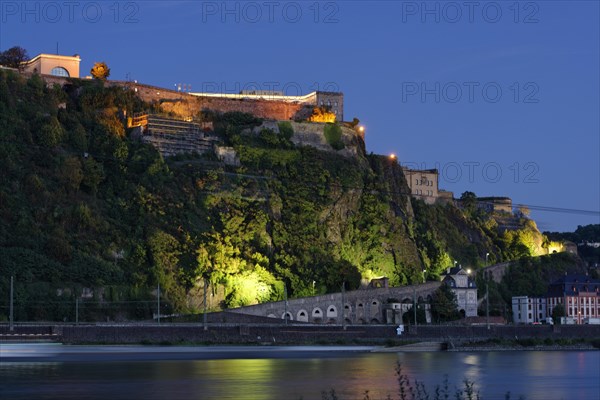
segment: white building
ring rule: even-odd
[[[476,317],[478,305],[477,288],[474,280],[470,275],[469,271],[463,269],[459,266],[457,267],[449,268],[443,279],[443,283],[449,286],[455,294],[457,298],[458,309],[461,314],[466,317]]]
[[[524,324],[541,323],[545,321],[546,317],[550,316],[547,311],[547,302],[545,298],[539,298],[524,296],[516,296],[512,298],[512,304],[513,322],[516,324]]]

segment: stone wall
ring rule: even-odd
[[[313,147],[319,150],[327,152],[333,152],[348,157],[356,157],[363,154],[362,149],[364,145],[360,136],[355,129],[345,126],[340,126],[342,133],[341,139],[344,144],[344,149],[338,150],[333,149],[331,145],[326,140],[324,133],[324,129],[327,124],[323,123],[305,122],[290,122],[294,132],[291,141],[296,145]],[[257,133],[264,128],[270,129],[279,133],[278,121],[264,121],[262,125],[254,129],[254,132]]]
[[[146,343],[169,343],[254,344],[313,344],[318,343],[355,344],[360,343],[383,344],[392,339],[410,341],[430,341],[434,340],[456,344],[494,339],[512,340],[535,339],[600,339],[600,325],[554,326],[527,326],[491,325],[489,331],[486,326],[447,326],[413,325],[405,326],[404,334],[398,337],[395,325],[313,325],[293,323],[283,324],[222,324],[214,323],[208,324],[206,331],[201,323],[195,324],[125,325],[98,326],[92,325],[56,325],[40,327],[46,333],[56,335],[51,340],[69,344]],[[8,326],[0,324],[0,343],[5,340],[15,340],[13,336],[8,335]],[[19,334],[28,331],[27,327],[17,326],[12,334]]]
[[[399,287],[365,289],[342,293],[336,293],[290,300],[268,303],[232,309],[228,312],[253,315],[257,316],[284,319],[287,311],[287,319],[293,321],[330,324],[379,324],[386,323],[385,316],[385,309],[389,299],[394,299],[401,303],[412,303],[415,295],[418,301],[427,301],[429,296],[440,286],[440,282],[430,282],[425,284]]]
[[[135,91],[142,100],[150,103],[159,102],[164,112],[172,112],[183,118],[195,115],[204,109],[208,109],[224,113],[234,111],[249,113],[261,118],[284,120],[307,117],[312,111],[312,107],[305,104],[273,100],[261,100],[257,99],[198,96],[187,93],[137,83],[118,81],[108,81],[106,84],[127,87]]]

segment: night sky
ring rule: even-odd
[[[317,90],[342,91],[345,95],[345,119],[359,118],[366,128],[367,151],[381,154],[396,153],[403,166],[440,169],[440,188],[453,191],[456,197],[468,189],[480,196],[509,196],[516,203],[531,205],[532,215],[541,230],[573,231],[578,225],[600,223],[600,10],[598,1],[460,1],[456,2],[368,1],[242,1],[238,2],[204,1],[61,1],[29,2],[1,0],[0,5],[0,50],[18,45],[26,49],[31,57],[41,53],[57,53],[82,56],[81,75],[86,75],[95,61],[105,61],[111,69],[111,79],[129,79],[170,89],[179,84],[191,85],[191,90],[233,93],[246,89],[281,90],[292,96]],[[554,208],[559,212],[540,211],[540,206]],[[574,210],[595,211],[586,215]]]

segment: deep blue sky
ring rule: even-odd
[[[108,62],[112,79],[131,79],[172,89],[176,83],[192,84],[192,91],[212,90],[217,86],[230,93],[257,83],[262,88],[287,89],[288,94],[338,88],[345,93],[345,119],[359,118],[366,127],[367,151],[384,154],[395,152],[404,165],[441,169],[441,187],[455,192],[456,197],[468,189],[481,196],[510,196],[515,203],[562,208],[600,211],[600,37],[598,1],[499,1],[459,2],[361,1],[245,1],[224,3],[220,1],[135,1],[129,2],[79,1],[66,6],[63,1],[27,2],[1,0],[0,5],[0,50],[18,45],[27,49],[30,55],[55,52],[58,41],[60,54],[81,54],[83,76],[96,60]],[[531,212],[541,230],[573,230],[579,224],[600,223],[599,216],[535,211]]]

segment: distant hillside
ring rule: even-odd
[[[103,301],[129,301],[128,317],[148,317],[152,312],[135,302],[154,298],[153,289],[160,283],[164,303],[173,311],[198,310],[203,294],[203,279],[211,282],[211,306],[229,307],[284,298],[285,288],[290,297],[338,291],[344,281],[350,290],[375,277],[388,276],[393,286],[423,281],[423,274],[430,280],[455,262],[474,269],[483,265],[488,252],[490,263],[535,254],[536,246],[544,241],[533,222],[522,218],[519,229],[500,233],[492,216],[474,208],[459,209],[453,204],[429,206],[411,198],[398,161],[365,152],[360,138],[351,138],[337,125],[315,124],[325,137],[318,146],[307,145],[314,129],[284,122],[272,129],[262,120],[248,114],[203,112],[195,117],[211,120],[224,145],[235,149],[240,166],[224,165],[212,154],[179,156],[164,160],[154,148],[131,139],[123,118],[153,108],[123,87],[103,87],[100,82],[72,80],[67,86],[48,88],[38,75],[27,79],[9,71],[0,71],[0,255],[2,262],[0,292],[7,294],[9,275],[16,275],[18,303],[57,305],[18,309],[20,319],[62,318],[61,304],[69,304],[84,292],[98,300],[97,307],[103,307]],[[0,319],[7,314],[5,295],[0,301]]]

